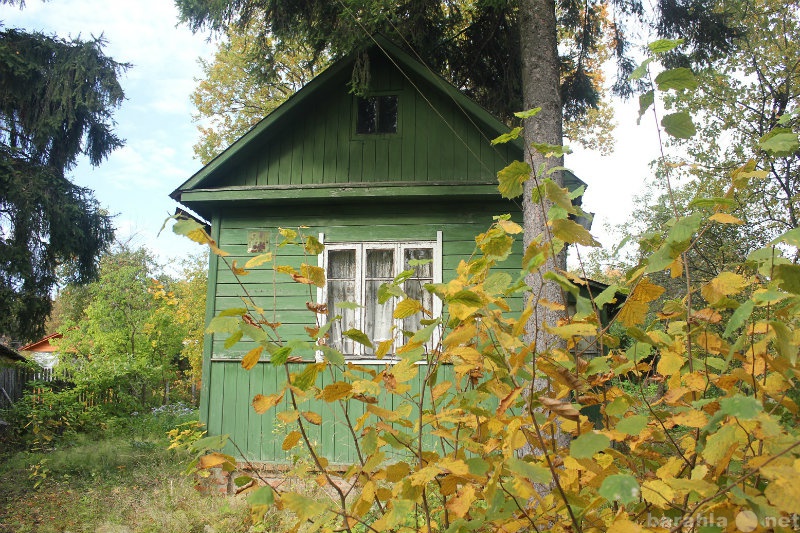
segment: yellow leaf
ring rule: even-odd
[[[327,402],[331,402],[345,398],[353,389],[351,384],[343,382],[336,382],[325,387],[322,392],[322,398]]]
[[[432,396],[433,400],[436,400],[448,391],[452,387],[452,383],[448,381],[440,383],[433,387],[432,392]]]
[[[215,452],[199,457],[199,467],[202,469],[207,469],[222,465],[230,461],[230,457],[224,454],[218,452]]]
[[[569,339],[575,336],[595,336],[597,333],[597,327],[595,324],[585,323],[575,323],[554,327],[550,327],[545,322],[545,328],[547,331],[565,339]]]
[[[284,411],[279,413],[278,412],[276,416],[282,423],[287,424],[293,423],[295,421],[299,418],[299,413],[293,409],[289,411]]]
[[[394,311],[393,318],[398,319],[402,319],[407,318],[423,310],[423,306],[418,300],[406,298],[397,304]]]
[[[255,395],[252,402],[253,407],[257,414],[262,414],[279,403],[283,398],[283,393],[266,396],[259,394]]]
[[[712,305],[724,297],[738,294],[747,284],[747,280],[741,275],[730,272],[723,272],[706,284],[701,289],[701,293],[704,299]]]
[[[267,253],[258,255],[249,259],[245,264],[245,268],[254,268],[259,266],[265,263],[272,261],[272,252]]]
[[[398,383],[404,383],[414,378],[420,373],[417,365],[406,360],[402,360],[391,368],[391,373]]]
[[[659,480],[650,480],[642,484],[641,490],[642,498],[646,501],[662,509],[669,509],[675,496],[675,493],[672,488],[663,481]]]
[[[443,471],[436,466],[427,466],[415,472],[408,477],[410,483],[415,486],[420,486],[425,485],[431,481]]]
[[[518,234],[523,232],[523,228],[518,224],[512,221],[508,220],[499,220],[498,224],[506,233],[511,234]]]
[[[705,427],[708,422],[708,418],[706,414],[698,410],[692,410],[677,414],[671,417],[671,419],[675,424],[689,427],[698,428]]]
[[[258,346],[248,352],[243,358],[241,362],[241,366],[246,370],[250,370],[256,365],[259,360],[264,348],[263,346]]]
[[[294,447],[300,440],[302,436],[300,432],[295,430],[289,433],[285,438],[282,444],[282,450],[288,451]]]
[[[309,280],[314,286],[322,288],[326,285],[325,276],[325,271],[322,267],[310,265],[302,263],[300,272],[301,276]]]
[[[476,498],[475,490],[472,485],[465,485],[460,489],[455,497],[448,500],[446,506],[448,511],[449,511],[459,518],[463,518],[467,513],[472,503]]]
[[[649,308],[648,303],[657,299],[664,293],[665,289],[652,283],[646,278],[642,278],[632,291],[619,314],[618,317],[623,324],[630,327],[644,322],[647,312]]]
[[[322,421],[322,417],[318,413],[310,411],[306,411],[302,413],[303,418],[307,420],[310,423],[316,425],[321,425]]]
[[[569,219],[557,219],[552,221],[553,235],[565,242],[570,243],[574,243],[586,246],[601,246],[601,244],[593,238],[589,231],[579,224]]]
[[[709,220],[719,223],[724,224],[734,224],[739,225],[744,224],[742,220],[734,216],[727,213],[718,212],[711,216]]]
[[[686,360],[686,359],[679,354],[669,350],[664,350],[661,354],[657,368],[658,373],[664,376],[670,376],[680,371]]]
[[[443,458],[436,464],[441,468],[450,472],[455,475],[462,476],[468,475],[469,471],[469,467],[463,460],[459,459]]]
[[[237,276],[244,276],[250,274],[248,273],[250,272],[245,269],[238,266],[237,265],[237,260],[233,260],[230,268],[233,273]]]
[[[393,339],[386,339],[388,340],[381,341],[378,345],[375,355],[378,359],[382,359],[390,350],[393,344]]]

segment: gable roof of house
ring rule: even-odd
[[[54,339],[59,339],[63,337],[61,333],[56,332],[46,336],[38,340],[24,346],[20,348],[21,351],[44,352],[50,352],[57,351],[57,348],[49,342]]]
[[[16,361],[25,361],[28,359],[10,347],[9,347],[2,343],[0,343],[0,360],[11,362]]]
[[[288,123],[314,101],[315,97],[352,68],[358,52],[354,52],[334,63],[253,127],[248,132],[172,192],[170,196],[177,201],[188,205],[194,202],[212,202],[219,196],[214,193],[223,189],[228,190],[225,199],[306,199],[311,198],[327,199],[332,196],[329,191],[312,185],[275,186],[220,187],[219,182],[235,170],[237,162],[247,157],[250,150],[259,145],[277,130]],[[376,37],[374,43],[368,48],[384,55],[399,70],[406,76],[412,75],[424,81],[451,101],[463,112],[476,127],[486,131],[495,137],[508,132],[509,128],[485,109],[462,93],[458,89],[397,46],[382,37]],[[573,190],[585,184],[571,173],[565,172],[565,186]],[[523,143],[520,138],[510,142],[514,150],[522,157]],[[474,194],[486,193],[486,184],[474,187]],[[381,188],[371,185],[371,189],[375,195],[382,195]],[[396,195],[398,191],[385,186],[387,194]],[[416,194],[405,187],[400,194]],[[423,195],[429,192],[425,190],[415,193]],[[201,215],[206,216],[204,212],[198,211]]]

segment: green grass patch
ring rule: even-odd
[[[167,450],[166,430],[194,415],[149,413],[129,420],[111,420],[102,434],[77,434],[47,452],[21,451],[5,457],[0,467],[0,533],[100,532],[105,533],[204,533],[208,531],[237,533],[250,531],[249,510],[243,497],[208,496],[195,491],[193,479],[182,474],[188,458],[183,451]]]

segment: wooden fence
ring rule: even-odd
[[[44,381],[49,382],[54,379],[53,373],[53,369],[46,369],[34,370],[13,366],[4,366],[0,368],[0,409],[7,408],[20,399],[23,395],[27,384],[32,381]]]

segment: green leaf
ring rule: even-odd
[[[399,286],[392,283],[384,283],[380,285],[377,293],[378,297],[378,302],[382,305],[386,303],[390,298],[395,297],[403,298],[406,296],[402,289]]]
[[[503,144],[516,139],[518,139],[523,130],[523,127],[515,127],[509,132],[501,135],[495,138],[491,141],[491,145]]]
[[[704,219],[704,215],[701,213],[694,213],[694,214],[680,218],[675,223],[670,230],[667,236],[666,242],[675,243],[680,243],[690,240],[699,229]]]
[[[466,460],[470,474],[476,476],[483,476],[489,471],[490,467],[489,463],[482,459],[483,458],[475,457]]]
[[[648,44],[648,49],[654,54],[660,54],[668,52],[676,48],[684,43],[684,39],[660,39]]]
[[[723,334],[724,337],[730,338],[736,330],[742,326],[750,317],[754,309],[755,304],[752,300],[748,300],[738,307],[734,312],[728,322],[724,333]]]
[[[561,188],[549,178],[543,181],[545,196],[556,205],[564,209],[568,213],[575,214],[576,209],[572,202],[569,192],[566,188]]]
[[[513,280],[512,276],[504,272],[494,272],[485,279],[483,286],[484,290],[489,294],[496,294],[501,293],[507,289],[511,284]]]
[[[274,505],[274,490],[268,485],[260,487],[248,495],[247,500],[248,504],[252,506],[260,506],[258,505],[270,506]]]
[[[630,81],[638,80],[644,77],[647,73],[647,68],[649,64],[653,61],[653,58],[647,58],[638,66],[634,70],[629,76],[628,79]]]
[[[625,474],[612,474],[604,479],[597,493],[610,502],[619,501],[624,504],[638,502],[641,491],[638,481],[633,476]]]
[[[424,343],[428,341],[431,337],[433,333],[439,326],[438,322],[433,324],[428,325],[420,329],[414,333],[409,342],[416,343]]]
[[[546,157],[562,157],[567,154],[571,154],[572,150],[567,146],[533,142],[531,145],[534,149]]]
[[[578,459],[583,458],[592,458],[594,454],[607,448],[611,442],[607,436],[592,431],[581,435],[570,443],[570,455],[574,458]]]
[[[773,267],[774,278],[779,281],[779,287],[785,291],[800,295],[800,265],[792,264],[780,264]]]
[[[693,199],[690,203],[688,207],[711,208],[711,209],[719,207],[726,208],[736,207],[736,202],[734,199],[721,197],[701,197]]]
[[[619,416],[625,413],[629,409],[630,405],[626,398],[621,396],[614,399],[613,401],[606,405],[605,411],[607,415],[612,416]]]
[[[316,237],[312,236],[306,236],[304,243],[304,248],[306,252],[312,255],[318,255],[324,251],[324,246]]]
[[[372,343],[366,334],[361,331],[357,329],[349,329],[341,334],[369,348],[374,348]]]
[[[535,108],[524,111],[518,112],[513,113],[517,118],[524,119],[531,118],[538,114],[542,109],[540,106]]]
[[[786,359],[793,365],[796,363],[798,351],[798,346],[794,343],[792,331],[782,322],[775,320],[769,322],[770,325],[776,337],[774,343],[778,352],[781,357]]]
[[[647,416],[641,415],[635,415],[621,419],[614,428],[618,431],[632,436],[636,436],[640,434],[643,429],[647,426],[649,420]]]
[[[499,190],[503,198],[511,199],[519,196],[523,194],[523,183],[529,179],[532,171],[530,166],[526,163],[518,161],[513,162],[498,172]]]
[[[308,364],[302,372],[293,376],[292,384],[302,390],[308,390],[315,382],[317,375],[319,372],[319,365],[315,364]]]
[[[475,307],[480,307],[483,305],[483,301],[480,296],[476,293],[472,291],[468,290],[462,290],[447,299],[447,303],[456,303],[470,306]]]
[[[565,242],[578,244],[586,246],[601,246],[601,244],[592,237],[588,230],[579,224],[569,219],[552,220],[553,235]]]
[[[235,345],[243,337],[243,333],[241,330],[237,330],[226,339],[224,343],[224,348],[229,349]]]
[[[697,79],[690,69],[684,67],[680,67],[663,71],[655,78],[655,82],[659,90],[666,91],[671,89],[678,90],[693,90],[697,88],[698,84]]]
[[[274,366],[278,366],[282,365],[286,363],[288,358],[292,351],[292,348],[288,346],[284,346],[270,353],[270,360]]]
[[[256,326],[246,323],[240,323],[239,327],[244,334],[244,335],[257,342],[261,342],[267,340],[267,333],[260,327]]]
[[[531,464],[523,460],[512,457],[506,460],[506,466],[513,472],[520,475],[534,483],[546,484],[551,482],[552,478],[551,472],[548,468],[538,465]]]
[[[326,510],[327,506],[324,499],[310,497],[290,492],[281,494],[281,501],[283,505],[297,515],[299,521],[306,521],[312,519]]]
[[[232,334],[239,331],[240,322],[240,318],[236,317],[229,317],[219,316],[213,318],[210,322],[206,332],[211,334],[216,333],[228,333]]]
[[[654,102],[654,90],[650,90],[645,93],[639,96],[639,114],[637,120],[637,125],[640,124],[641,119],[649,108]]]
[[[696,132],[696,128],[692,121],[691,116],[686,112],[676,112],[663,117],[661,123],[667,133],[675,138],[686,139],[691,138]]]
[[[764,135],[759,141],[759,145],[761,149],[776,157],[787,157],[792,155],[800,149],[800,144],[797,134],[785,128],[777,128]]]
[[[785,243],[795,247],[800,248],[800,227],[788,231],[778,237],[771,242],[771,244]]]
[[[323,345],[318,347],[327,361],[337,365],[343,365],[345,361],[344,355],[338,350],[337,350],[325,345]]]
[[[756,418],[763,408],[761,404],[757,399],[750,396],[736,395],[728,398],[721,398],[719,401],[720,408],[719,413],[736,417],[741,419],[748,420]]]

